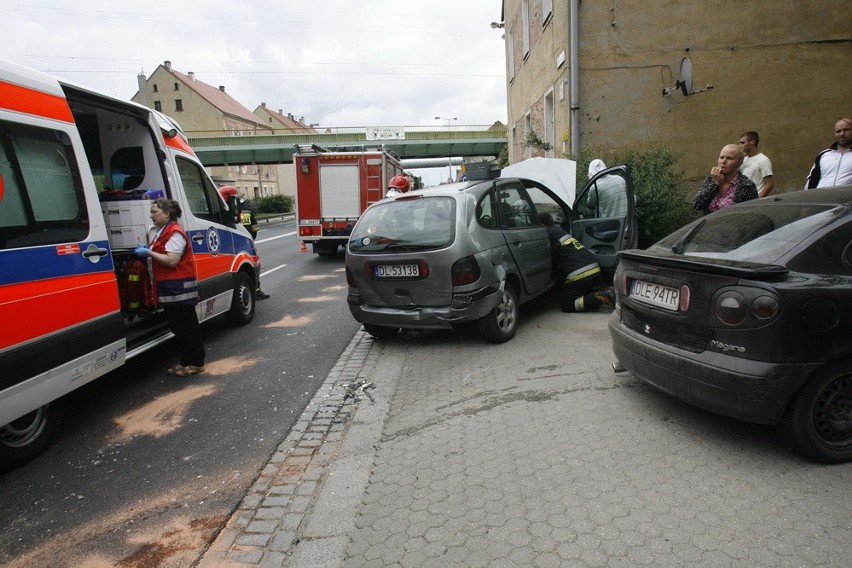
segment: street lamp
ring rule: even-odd
[[[449,180],[450,184],[453,180],[452,171],[452,156],[449,155],[449,148],[448,150],[448,158],[449,176]],[[457,120],[457,117],[453,117],[449,118],[447,117],[435,116],[435,120],[446,120],[447,124],[448,130],[452,121]]]

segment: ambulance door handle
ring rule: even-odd
[[[102,257],[109,255],[109,250],[105,248],[101,248],[91,243],[87,248],[82,254],[85,258],[95,257],[93,256]]]
[[[205,238],[204,234],[200,233],[196,233],[192,236],[192,240],[197,244],[200,245],[204,242]]]

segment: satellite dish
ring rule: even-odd
[[[688,57],[684,57],[681,62],[680,66],[679,77],[680,77],[676,84],[681,90],[683,95],[686,97],[693,93],[693,72],[691,63]]]

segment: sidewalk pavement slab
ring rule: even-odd
[[[471,331],[405,333],[382,343],[359,331],[291,433],[199,565],[316,567],[320,566],[852,566],[852,465],[824,466],[805,461],[783,446],[771,428],[740,423],[688,406],[650,388],[625,373],[614,374],[607,322],[610,312],[564,314],[550,306],[533,305],[522,310],[523,322],[514,340],[500,346],[486,343]],[[370,397],[346,397],[353,384],[373,382]]]

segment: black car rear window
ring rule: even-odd
[[[721,210],[688,225],[666,237],[654,245],[648,250],[672,252],[689,256],[767,263],[772,263],[815,232],[845,212],[845,207],[817,204],[773,204],[753,207],[736,207]]]
[[[443,248],[450,245],[454,239],[455,199],[444,196],[424,197],[418,196],[406,196],[406,197],[374,205],[363,214],[354,228],[349,241],[349,250],[353,252],[377,252],[381,251],[394,252],[419,251]]]

